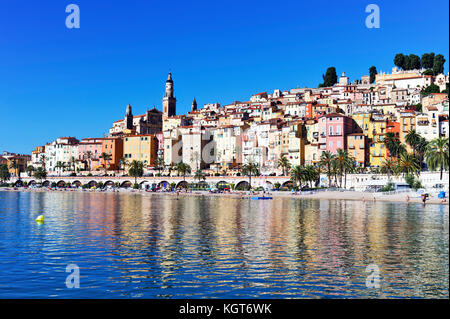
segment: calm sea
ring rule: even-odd
[[[18,192],[0,192],[0,298],[325,298],[449,298],[449,227],[448,206],[379,202],[328,200],[277,199],[266,201],[220,197],[194,196],[177,198],[173,196],[105,193],[46,192],[40,193]],[[78,266],[80,288],[67,288],[66,278],[76,273],[65,271],[68,265]],[[41,214],[45,215],[45,224],[37,224],[34,219]]]

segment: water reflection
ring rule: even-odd
[[[126,298],[135,297],[158,298],[175,298],[304,297],[308,298],[325,297],[363,298],[368,297],[448,297],[448,209],[439,205],[428,205],[378,202],[277,199],[270,201],[254,201],[246,199],[199,196],[184,197],[153,195],[99,193],[24,193],[0,192],[0,296],[6,298],[60,297],[65,298]],[[65,265],[76,262],[81,268],[81,289],[73,290],[65,288]],[[366,267],[369,263],[378,265],[381,272],[381,289],[366,289]],[[39,226],[33,221],[38,214],[46,214],[46,224]]]

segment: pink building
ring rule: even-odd
[[[156,136],[158,143],[157,152],[157,156],[160,157],[164,157],[164,139],[163,134],[162,132],[158,132],[157,134],[156,132]]]
[[[336,155],[338,149],[343,149],[344,151],[347,147],[347,135],[353,133],[353,119],[342,114],[338,113],[332,113],[321,116],[318,121],[319,125],[319,157],[323,151],[328,151]]]
[[[80,166],[84,168],[84,169],[88,169],[90,167],[91,170],[95,170],[96,168],[100,167],[100,161],[99,157],[102,152],[102,144],[103,138],[85,138],[80,141],[78,148],[78,155],[77,160],[81,163],[85,164]],[[91,155],[89,160],[88,156],[88,151]]]

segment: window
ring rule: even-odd
[[[341,141],[337,141],[337,147],[340,148],[341,146]]]
[[[333,142],[331,141],[330,140],[329,145],[330,148],[333,147]]]
[[[336,134],[340,135],[341,133],[341,126],[340,125],[336,127]]]

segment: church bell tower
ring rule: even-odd
[[[171,73],[169,73],[168,76],[165,87],[165,94],[163,100],[163,115],[166,117],[170,117],[176,115],[176,100],[174,92],[174,86]]]

